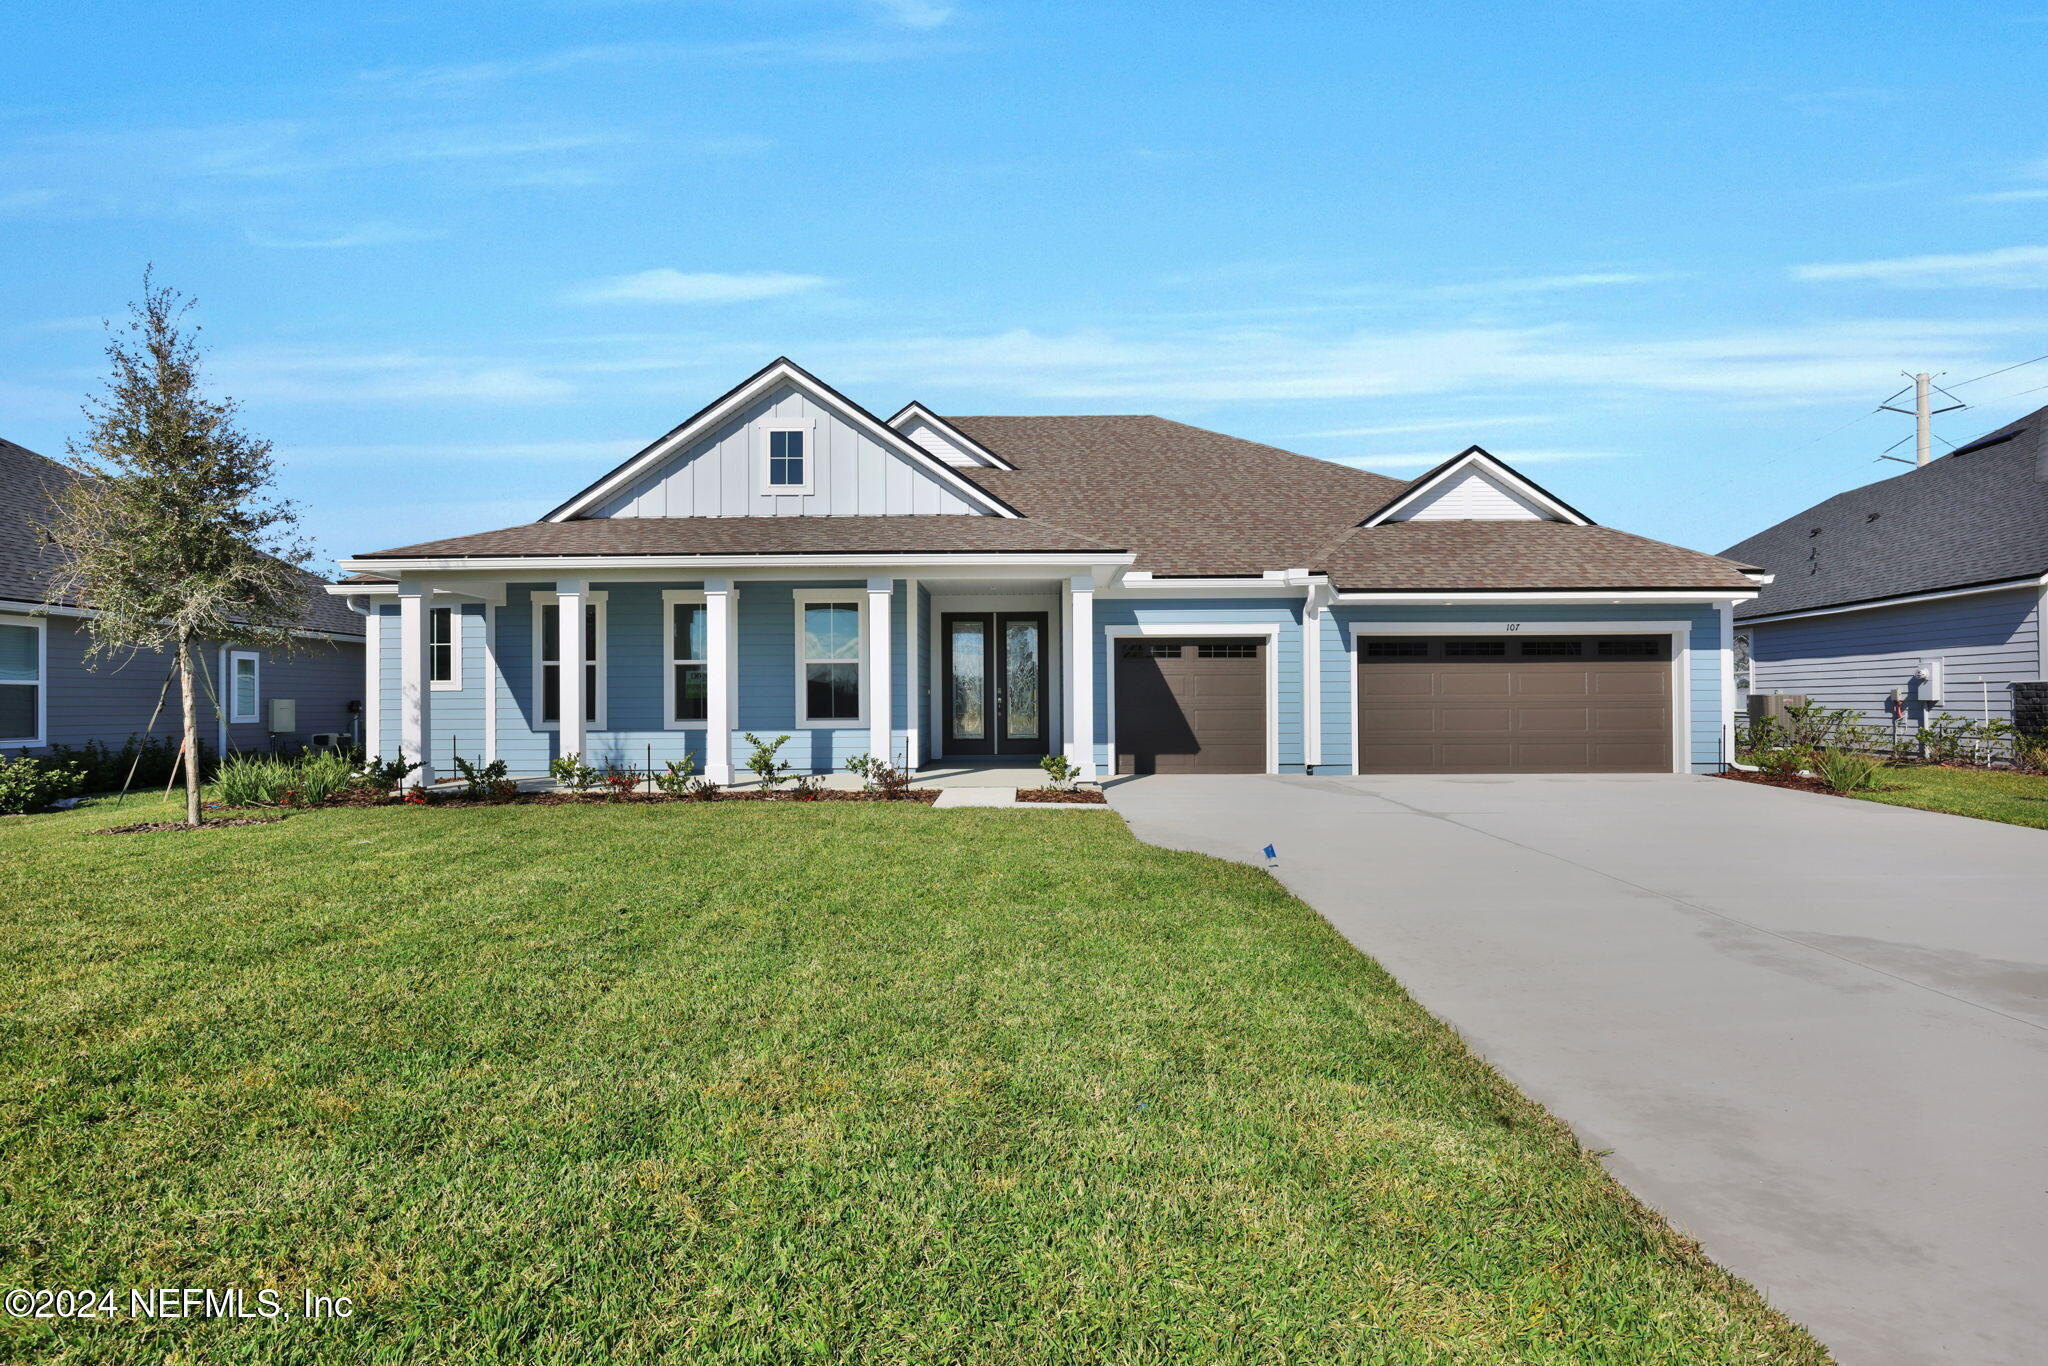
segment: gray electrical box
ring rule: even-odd
[[[296,704],[294,699],[284,698],[271,698],[268,703],[268,718],[267,731],[272,734],[288,733],[296,730]]]

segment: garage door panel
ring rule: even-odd
[[[1254,773],[1266,770],[1266,641],[1260,640],[1192,637],[1127,643],[1115,652],[1116,773]]]
[[[1550,637],[1527,641],[1510,637],[1493,644],[1458,638],[1362,643],[1357,666],[1360,771],[1368,772],[1666,772],[1672,768],[1671,664],[1662,640]]]

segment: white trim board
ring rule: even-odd
[[[1351,766],[1354,777],[1360,774],[1362,730],[1357,682],[1359,637],[1402,636],[1490,636],[1520,634],[1527,628],[1530,635],[1668,635],[1672,642],[1672,773],[1688,774],[1692,771],[1691,748],[1692,708],[1690,622],[1680,621],[1546,621],[1469,623],[1375,622],[1353,620],[1345,622],[1344,645],[1350,658],[1348,668],[1351,678]]]
[[[786,579],[791,571],[819,567],[854,570],[916,567],[922,576],[943,578],[949,569],[1040,571],[1052,579],[1064,576],[1056,571],[1087,572],[1099,566],[1112,571],[1135,561],[1131,552],[1035,552],[821,553],[794,555],[624,555],[431,557],[401,560],[346,560],[339,563],[345,571],[395,575],[460,574],[490,575],[495,580],[543,582],[572,572],[596,579],[639,581],[649,568],[685,571],[683,577],[700,578],[705,571],[753,571],[729,575],[735,578]],[[330,584],[325,591],[334,596],[395,594],[396,582],[385,583]],[[434,591],[467,594],[463,579],[434,584]],[[997,577],[983,571],[969,577]]]
[[[1989,584],[1890,597],[1855,603],[1743,617],[1738,624],[1743,628],[1810,617],[1880,609],[1957,597],[2018,590],[2031,587],[2048,587],[2048,575],[2001,581]]]
[[[931,474],[952,491],[994,516],[1015,519],[1022,515],[871,414],[836,393],[786,358],[779,358],[545,516],[542,521],[562,522],[583,514],[690,443],[734,417],[741,410],[782,384],[799,390],[815,404]]]
[[[1259,637],[1265,640],[1266,773],[1279,773],[1279,695],[1278,662],[1280,633],[1293,623],[1227,623],[1178,622],[1113,625],[1102,627],[1105,689],[1105,723],[1107,734],[1108,776],[1117,776],[1116,717],[1116,671],[1118,659],[1113,642],[1119,639],[1141,637],[1172,637],[1194,639],[1225,637]]]

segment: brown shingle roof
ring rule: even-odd
[[[1357,529],[1329,549],[1314,566],[1326,570],[1340,591],[1377,591],[1593,589],[1754,589],[1735,562],[1608,528],[1539,521],[1410,520]]]
[[[356,558],[471,557],[593,555],[767,555],[821,553],[877,553],[1074,552],[1102,555],[1123,547],[1076,534],[1041,520],[968,515],[646,518],[598,518],[535,523],[375,552]]]
[[[1401,481],[1153,416],[948,417],[961,431],[1018,467],[1012,471],[975,467],[960,471],[1031,518],[1042,518],[1135,551],[1136,568],[1163,575],[1255,575],[1267,569],[1299,567],[1404,487]]]

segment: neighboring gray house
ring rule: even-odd
[[[88,604],[58,600],[50,582],[60,558],[42,535],[51,493],[78,477],[71,469],[0,438],[0,753],[35,752],[54,744],[77,745],[95,739],[117,748],[132,735],[174,738],[179,729],[178,689],[164,690],[172,659],[165,653],[139,652],[86,664]],[[274,749],[281,744],[304,744],[319,734],[359,737],[364,683],[363,618],[322,592],[322,581],[310,575],[298,647],[280,652],[210,644],[199,653],[204,674],[200,698],[202,739],[219,752]]]
[[[2043,408],[1908,473],[1831,498],[1725,550],[1724,555],[1763,567],[1774,576],[1755,600],[1736,606],[1738,637],[1747,637],[1751,692],[1801,693],[1826,706],[1854,708],[1876,722],[1913,728],[1944,712],[1972,719],[2014,719],[2015,687],[2044,679],[2042,604],[2048,573],[2048,408]],[[2030,699],[2039,689],[2020,686],[2019,696]],[[2042,723],[2022,714],[2024,726]]]

